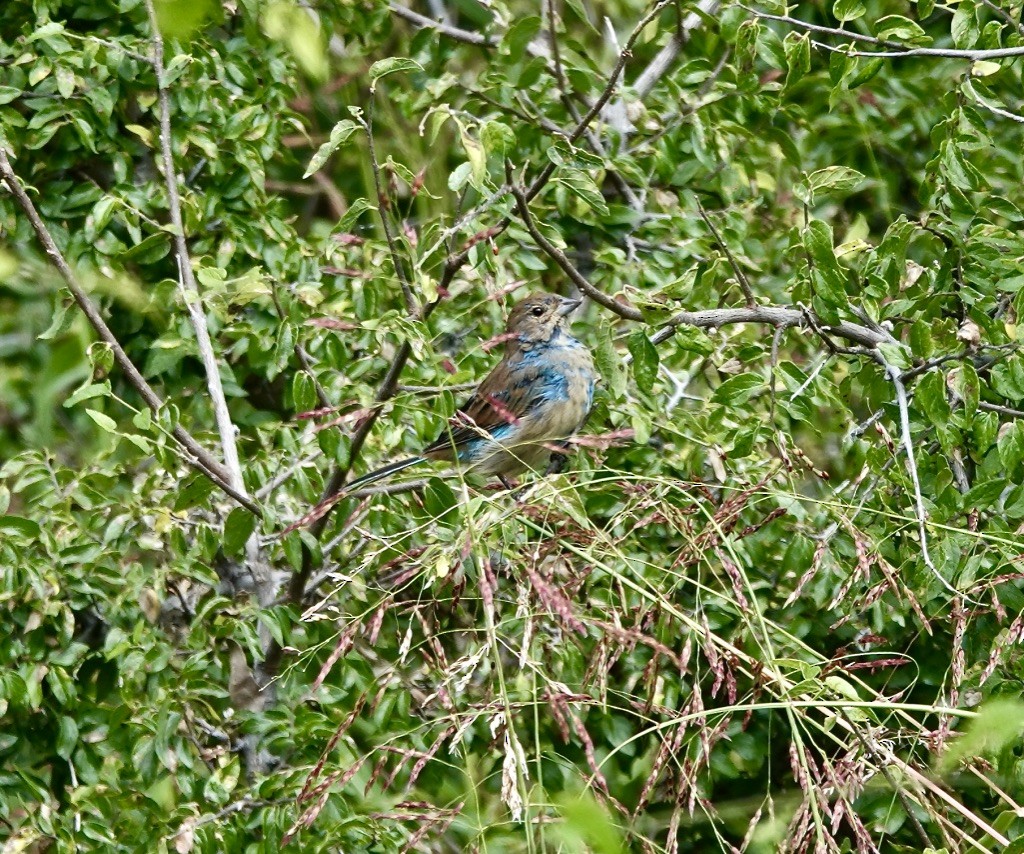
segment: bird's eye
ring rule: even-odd
[[[538,305],[534,307],[531,311],[532,315],[536,317],[541,317],[544,313],[544,308]]]

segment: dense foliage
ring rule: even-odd
[[[4,0],[0,24],[0,595],[0,834],[14,850],[337,851],[824,851],[1021,850],[1024,829],[1020,643],[1024,637],[1024,366],[1017,335],[1024,283],[1021,5],[1013,0],[836,0],[835,5],[617,0],[433,0],[415,8],[379,1]],[[441,469],[349,495],[343,481],[428,443],[499,355],[492,345],[510,302],[536,288],[590,296],[575,325],[603,374],[597,404],[566,469],[515,493]]]

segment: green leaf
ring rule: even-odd
[[[242,507],[236,507],[229,514],[224,524],[223,547],[225,554],[231,556],[240,554],[247,541],[255,529],[258,520],[254,514]]]
[[[956,6],[950,25],[950,31],[955,47],[963,50],[975,47],[980,35],[980,29],[978,21],[977,10],[972,0],[962,0]]]
[[[964,734],[953,742],[941,756],[938,763],[938,771],[943,774],[949,773],[964,761],[980,758],[991,758],[1018,741],[1024,728],[1024,703],[1018,698],[1005,697],[987,701],[979,710],[977,716],[969,720],[964,728]]]
[[[62,716],[59,721],[57,738],[55,748],[57,755],[66,760],[70,758],[78,741],[79,731],[78,724],[73,718],[66,716]]]
[[[321,169],[328,159],[340,146],[346,142],[359,127],[355,122],[349,119],[345,119],[336,123],[332,130],[328,141],[322,144],[312,158],[303,176],[307,178]]]
[[[589,209],[599,216],[604,217],[609,215],[609,208],[600,189],[591,177],[581,170],[573,169],[565,169],[557,173],[556,181],[567,188],[587,205]]]
[[[859,19],[865,14],[866,9],[861,0],[836,0],[832,9],[834,17],[841,22],[847,22]]]
[[[1009,472],[1017,466],[1024,458],[1024,424],[1018,421],[1014,421],[1001,431],[997,442],[998,454],[1005,471]]]
[[[297,413],[310,412],[316,408],[318,403],[314,379],[308,372],[300,370],[295,373],[292,383],[292,391],[293,405]]]
[[[622,359],[614,346],[612,339],[612,329],[610,324],[602,324],[598,334],[597,346],[594,352],[595,364],[605,383],[615,397],[620,397],[626,392],[626,372]]]
[[[48,328],[37,337],[41,340],[53,340],[65,334],[69,330],[76,319],[77,315],[73,310],[74,304],[69,301],[61,301],[57,306],[54,316]]]
[[[37,522],[23,517],[12,515],[4,515],[0,517],[0,531],[11,531],[32,538],[37,538],[41,532],[41,528]]]
[[[340,234],[347,233],[351,231],[361,215],[366,212],[372,210],[377,210],[376,206],[372,205],[366,198],[358,198],[351,202],[348,209],[339,221],[334,227],[334,232]]]
[[[873,79],[884,66],[884,60],[880,58],[866,58],[860,57],[858,60],[853,73],[849,78],[846,83],[847,88],[851,90]]]
[[[172,508],[178,512],[197,506],[201,503],[212,493],[214,486],[208,478],[202,475],[195,475],[189,479],[177,494]]]
[[[481,144],[488,155],[503,158],[515,149],[516,141],[515,134],[509,126],[502,122],[495,120],[489,120],[482,124],[479,132]]]
[[[637,329],[629,336],[628,347],[632,357],[632,373],[637,386],[643,393],[649,393],[652,389],[658,373],[659,361],[659,353],[642,329]]]
[[[290,51],[306,74],[316,80],[322,80],[327,77],[329,66],[326,50],[321,32],[316,18],[309,14],[308,10],[289,0],[283,0],[279,2],[273,2],[266,6],[262,18],[263,27],[268,36],[283,43]]]
[[[897,15],[888,15],[876,21],[876,36],[883,41],[896,41],[913,45],[924,45],[930,43],[931,39],[917,23],[903,16]]]
[[[109,381],[104,381],[100,383],[92,383],[82,386],[74,392],[64,401],[63,406],[66,408],[70,408],[86,400],[101,396],[109,396],[111,392]]]
[[[795,84],[810,71],[810,41],[807,33],[789,32],[783,42],[787,64],[786,88]]]
[[[848,299],[845,290],[845,274],[840,267],[834,253],[832,231],[827,224],[819,220],[812,220],[804,231],[803,242],[813,264],[812,279],[817,295],[828,305],[838,308],[847,305]]]
[[[513,62],[517,62],[522,58],[527,46],[534,38],[540,30],[542,25],[541,18],[536,16],[525,16],[518,19],[507,30],[504,37],[504,44],[507,46],[510,58]]]
[[[415,71],[423,72],[423,68],[418,62],[406,57],[391,57],[374,62],[371,66],[368,73],[371,82],[370,91],[375,91],[377,82],[385,76],[396,73]]]
[[[159,29],[165,37],[177,39],[187,39],[208,20],[218,14],[218,8],[213,0],[154,0]]]
[[[87,408],[86,413],[100,428],[109,433],[117,434],[117,424],[112,418],[102,413],[92,409]]]
[[[150,409],[144,407],[135,413],[132,418],[133,425],[139,430],[146,431],[150,429],[152,421],[152,413]]]
[[[472,185],[478,190],[482,190],[487,175],[486,156],[483,146],[464,130],[460,129],[460,139],[470,165],[470,176]]]
[[[725,381],[713,392],[712,399],[717,402],[732,406],[744,405],[752,397],[766,388],[765,379],[760,374],[744,373],[731,377]]]
[[[947,399],[944,375],[938,371],[931,371],[918,384],[914,399],[920,406],[931,423],[940,426],[948,425],[951,413],[950,405]]]
[[[807,179],[807,183],[813,197],[834,193],[842,193],[854,191],[865,178],[863,174],[851,168],[840,166],[832,166],[812,172]]]

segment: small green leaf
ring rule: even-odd
[[[292,388],[293,405],[296,412],[303,413],[308,412],[316,408],[317,400],[314,380],[312,376],[305,371],[297,371],[293,377]]]
[[[406,57],[391,57],[374,62],[369,69],[369,77],[371,81],[370,92],[375,91],[377,82],[385,76],[395,73],[414,71],[423,71],[422,67],[418,62]]]
[[[4,515],[0,517],[0,531],[12,531],[32,538],[36,538],[41,534],[41,529],[38,523],[32,520],[18,516],[10,515]]]
[[[811,172],[806,181],[813,197],[820,195],[826,195],[832,192],[840,193],[854,191],[865,178],[863,174],[851,168],[840,166],[833,166]]]
[[[599,372],[614,396],[619,397],[625,393],[626,387],[626,373],[622,359],[614,346],[612,339],[612,330],[610,324],[602,324],[598,335],[597,346],[594,352],[595,362]]]
[[[878,20],[876,24],[878,38],[884,41],[897,41],[914,45],[929,44],[931,40],[917,23],[903,16],[897,15],[889,15]]]
[[[864,15],[866,11],[864,4],[859,0],[837,0],[833,5],[833,14],[836,19],[842,22],[848,22],[858,19]]]
[[[108,396],[111,392],[109,381],[105,381],[101,383],[92,383],[81,387],[71,394],[63,404],[64,408],[70,408],[86,400],[101,396]]]
[[[859,58],[855,66],[855,70],[845,85],[851,90],[873,79],[884,66],[884,60],[880,58],[875,57],[873,58]]]
[[[366,199],[360,197],[351,202],[348,209],[339,221],[334,228],[335,233],[342,234],[350,232],[361,215],[365,212],[378,209]]]
[[[632,373],[637,386],[644,393],[650,392],[657,377],[659,364],[659,353],[642,329],[637,329],[629,336],[628,347],[633,359],[632,364]]]
[[[55,750],[58,756],[66,760],[69,759],[78,741],[79,731],[78,725],[74,719],[70,717],[65,716],[60,719]]]
[[[933,424],[944,427],[949,422],[951,411],[946,392],[944,375],[937,371],[931,371],[918,384],[914,398],[924,412],[928,420]]]
[[[309,14],[307,10],[288,0],[283,0],[265,5],[262,19],[263,27],[269,37],[283,43],[291,52],[307,75],[321,81],[326,78],[329,68],[326,50],[317,18]]]
[[[86,409],[87,414],[100,428],[109,433],[117,434],[117,424],[111,417],[92,409]]]
[[[713,393],[712,399],[720,403],[734,406],[746,403],[752,396],[765,388],[765,380],[761,375],[752,373],[744,373],[731,377],[722,383]]]
[[[956,7],[950,25],[950,31],[955,47],[962,50],[974,47],[980,35],[980,28],[978,22],[977,10],[974,3],[969,0],[962,0]]]
[[[223,543],[224,552],[228,555],[234,555],[239,554],[255,529],[258,520],[254,514],[242,507],[236,507],[229,514],[224,524]]]
[[[968,721],[963,735],[954,741],[940,758],[937,768],[941,774],[949,773],[964,760],[994,756],[1010,745],[1017,742],[1024,727],[1024,705],[1019,698],[1006,697],[990,700],[981,707],[976,717]]]
[[[152,414],[150,409],[146,408],[142,408],[133,415],[132,420],[133,425],[139,430],[146,431],[150,429],[152,421]]]
[[[812,220],[804,231],[803,241],[813,264],[812,279],[816,294],[826,303],[836,308],[845,306],[848,301],[845,289],[845,274],[839,265],[834,253],[832,231],[827,224],[819,220]]]
[[[997,444],[999,458],[1007,474],[1024,459],[1024,424],[1017,422],[1013,422],[1004,429],[998,439]]]
[[[69,302],[61,302],[58,305],[49,327],[37,337],[41,340],[52,340],[61,336],[67,332],[75,320],[77,316],[75,312],[71,311],[73,304]]]
[[[790,32],[786,37],[783,43],[787,65],[786,87],[792,86],[810,71],[810,41],[807,33]]]
[[[483,123],[479,131],[480,140],[487,154],[502,158],[514,150],[516,141],[515,134],[509,126],[500,121],[490,120]]]
[[[328,141],[322,144],[312,158],[303,176],[306,178],[318,171],[338,148],[347,141],[358,128],[357,124],[348,118],[335,123]]]

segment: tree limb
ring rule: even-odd
[[[163,52],[164,48],[153,0],[145,0],[151,29],[152,65],[156,73],[160,130],[159,135],[165,182],[179,272],[179,290],[187,309],[206,377],[210,399],[218,429],[224,461],[233,489],[247,495],[236,445],[236,431],[231,419],[220,376],[219,368],[209,333],[206,315],[194,276],[185,236],[180,195],[173,158],[169,99],[165,79]]]
[[[418,27],[433,29],[443,35],[458,41],[484,47],[492,47],[499,43],[497,38],[459,28],[444,22],[437,21],[414,11],[403,6],[395,0],[391,0],[387,5],[391,12]]]
[[[148,407],[157,415],[164,406],[164,401],[152,388],[131,361],[66,261],[31,200],[25,191],[11,165],[6,149],[0,145],[0,174],[31,225],[46,254],[63,279],[74,299],[101,340],[109,346],[120,369]],[[231,473],[178,423],[171,430],[172,437],[188,452],[185,457],[186,462],[209,478],[223,491],[252,513],[262,515],[261,507],[233,486]]]

